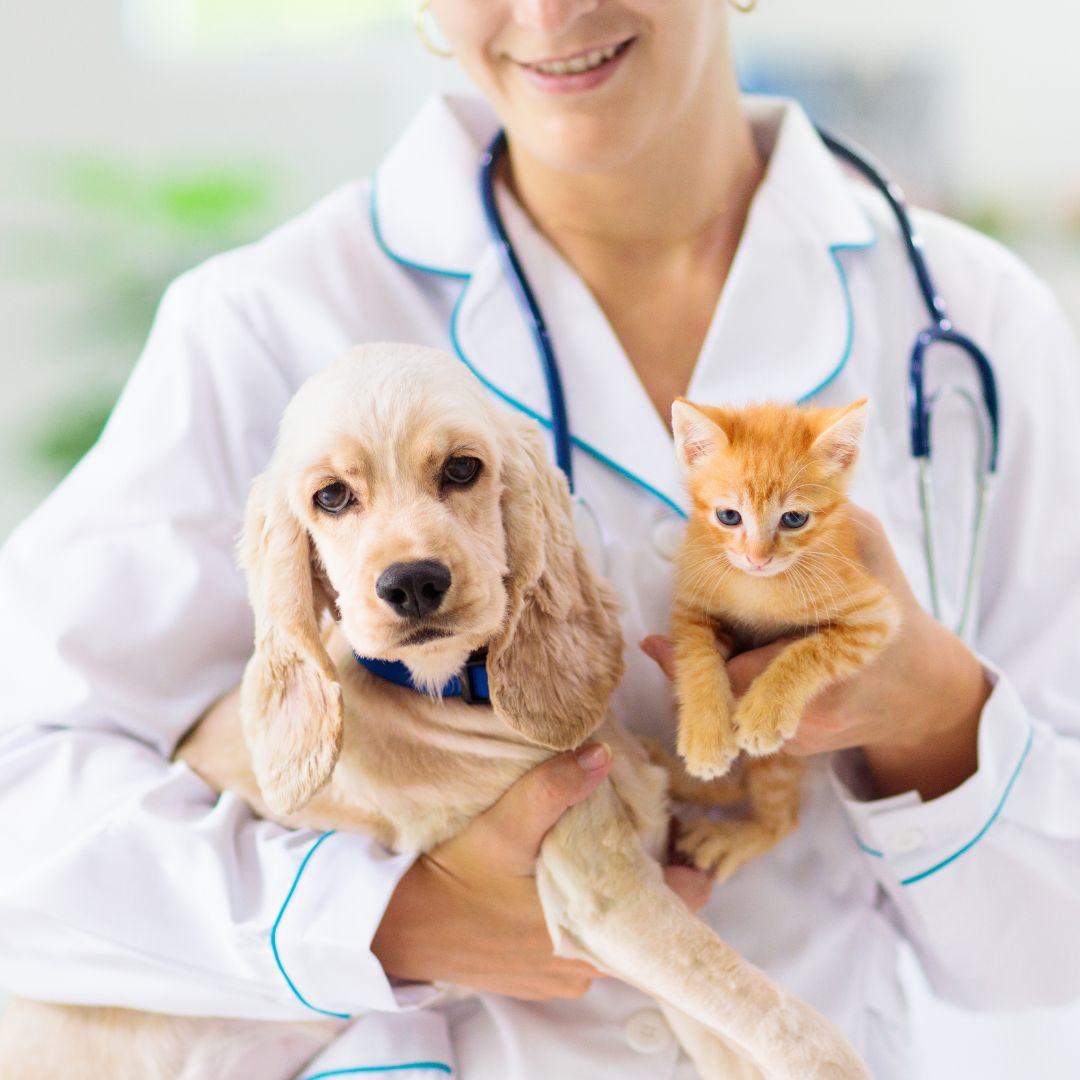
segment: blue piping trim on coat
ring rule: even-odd
[[[853,305],[846,271],[838,254],[843,251],[866,251],[875,247],[878,242],[878,238],[871,222],[871,228],[874,234],[870,240],[862,243],[830,245],[829,252],[839,275],[845,299],[847,330],[846,341],[841,358],[834,370],[816,387],[797,399],[797,404],[804,404],[823,390],[837,378],[848,362],[853,348],[855,323]]]
[[[300,881],[302,875],[311,858],[326,839],[335,834],[331,830],[318,839],[308,852],[301,863],[291,887],[272,927],[270,938],[271,946],[275,962],[279,970],[293,994],[304,1006],[323,1015],[341,1019],[350,1019],[350,1014],[328,1011],[312,1005],[302,996],[284,968],[280,958],[276,939],[279,926]]]
[[[872,848],[865,844],[857,837],[856,838],[857,846],[865,853],[878,858],[885,858],[884,852]]]
[[[376,185],[373,179],[371,198],[371,214],[373,230],[377,244],[386,256],[397,264],[409,269],[464,281],[465,285],[455,304],[451,320],[450,333],[455,352],[470,371],[485,387],[512,407],[535,420],[549,430],[553,427],[550,420],[503,391],[488,380],[468,361],[460,346],[456,331],[458,312],[472,278],[472,274],[455,271],[450,271],[417,263],[398,255],[386,244],[378,224],[376,197]],[[572,435],[570,442],[659,499],[681,517],[685,519],[687,515],[676,503],[661,492],[619,465],[585,442]]]
[[[382,1066],[363,1066],[317,1073],[303,1078],[303,1080],[325,1080],[325,1078],[348,1075],[381,1073],[419,1069],[432,1070],[452,1075],[453,1071],[450,1066],[440,1062],[417,1062]]]
[[[906,886],[927,878],[959,858],[981,840],[999,816],[1027,758],[1033,742],[1034,724],[1029,725],[1027,740],[1019,759],[992,814],[988,820],[973,838],[951,855],[924,871],[901,880],[900,884]],[[859,848],[869,855],[879,858],[885,858],[884,853],[866,845],[856,838]]]
[[[457,333],[458,316],[461,304],[467,292],[467,286],[462,291],[452,313],[450,330],[451,338],[456,354],[470,371],[485,387],[519,411],[531,417],[548,430],[553,426],[552,421],[511,396],[491,382],[472,365],[462,350]],[[598,460],[619,474],[656,497],[681,517],[685,519],[687,515],[673,500],[578,437],[571,434],[570,439],[571,443]]]
[[[473,276],[469,272],[444,269],[414,262],[398,255],[390,249],[383,236],[379,222],[377,210],[377,196],[378,172],[372,178],[370,201],[370,216],[373,234],[377,244],[386,256],[398,264],[410,269],[453,279],[467,281]]]
[[[472,273],[452,271],[420,264],[398,255],[386,243],[379,226],[376,197],[377,175],[372,182],[370,203],[372,227],[377,244],[386,256],[394,262],[409,269],[464,281],[465,285],[454,306],[451,319],[450,334],[455,352],[470,371],[485,387],[512,407],[529,416],[548,429],[552,428],[552,421],[511,396],[484,377],[469,361],[461,348],[457,334],[457,321],[460,308],[472,279]],[[854,340],[854,311],[846,272],[838,255],[840,251],[866,251],[876,246],[878,239],[876,234],[865,243],[829,245],[829,251],[838,273],[845,300],[847,331],[845,347],[837,366],[818,386],[796,400],[798,404],[804,403],[820,392],[838,376],[849,360]],[[657,498],[683,519],[687,519],[687,513],[670,498],[587,443],[571,434],[570,442],[614,471]]]

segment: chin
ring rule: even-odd
[[[549,102],[546,108],[532,107],[518,110],[508,127],[512,138],[548,168],[560,173],[581,175],[617,171],[637,159],[648,144],[646,125],[636,120],[632,106],[615,108],[583,101]]]
[[[463,643],[459,637],[430,642],[422,645],[408,646],[396,650],[394,657],[407,666],[415,681],[429,692],[436,692],[452,677],[461,671],[468,657],[477,647],[468,642]]]
[[[786,562],[783,564],[775,567],[771,566],[764,570],[754,571],[754,575],[760,577],[775,577],[784,573],[790,568],[791,564]]]

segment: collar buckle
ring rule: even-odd
[[[488,675],[486,667],[487,647],[482,647],[471,654],[467,659],[459,676],[462,700],[469,705],[489,705],[491,701],[489,691]]]

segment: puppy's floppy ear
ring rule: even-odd
[[[575,536],[567,481],[548,460],[543,440],[535,424],[520,422],[508,438],[503,472],[502,509],[509,569],[507,618],[498,637],[489,645],[488,667],[491,703],[502,720],[534,743],[561,750],[577,746],[600,724],[623,671],[623,643],[612,589],[594,574]]]
[[[332,601],[326,582],[314,566],[307,531],[289,508],[280,481],[271,471],[257,478],[250,493],[239,558],[247,573],[250,598],[255,617],[255,651],[245,670],[241,692],[241,716],[256,779],[266,804],[276,813],[290,814],[305,805],[328,779],[340,754],[343,731],[343,697],[334,669],[320,637],[319,620]]]

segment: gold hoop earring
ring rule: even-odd
[[[739,0],[729,0],[731,6],[741,13],[746,14],[751,13],[757,6],[758,0],[748,0],[744,3],[740,3]]]
[[[427,33],[426,23],[430,8],[430,0],[420,0],[414,16],[414,23],[416,31],[421,43],[426,50],[433,55],[443,59],[453,58],[453,51],[441,47],[435,44]]]

